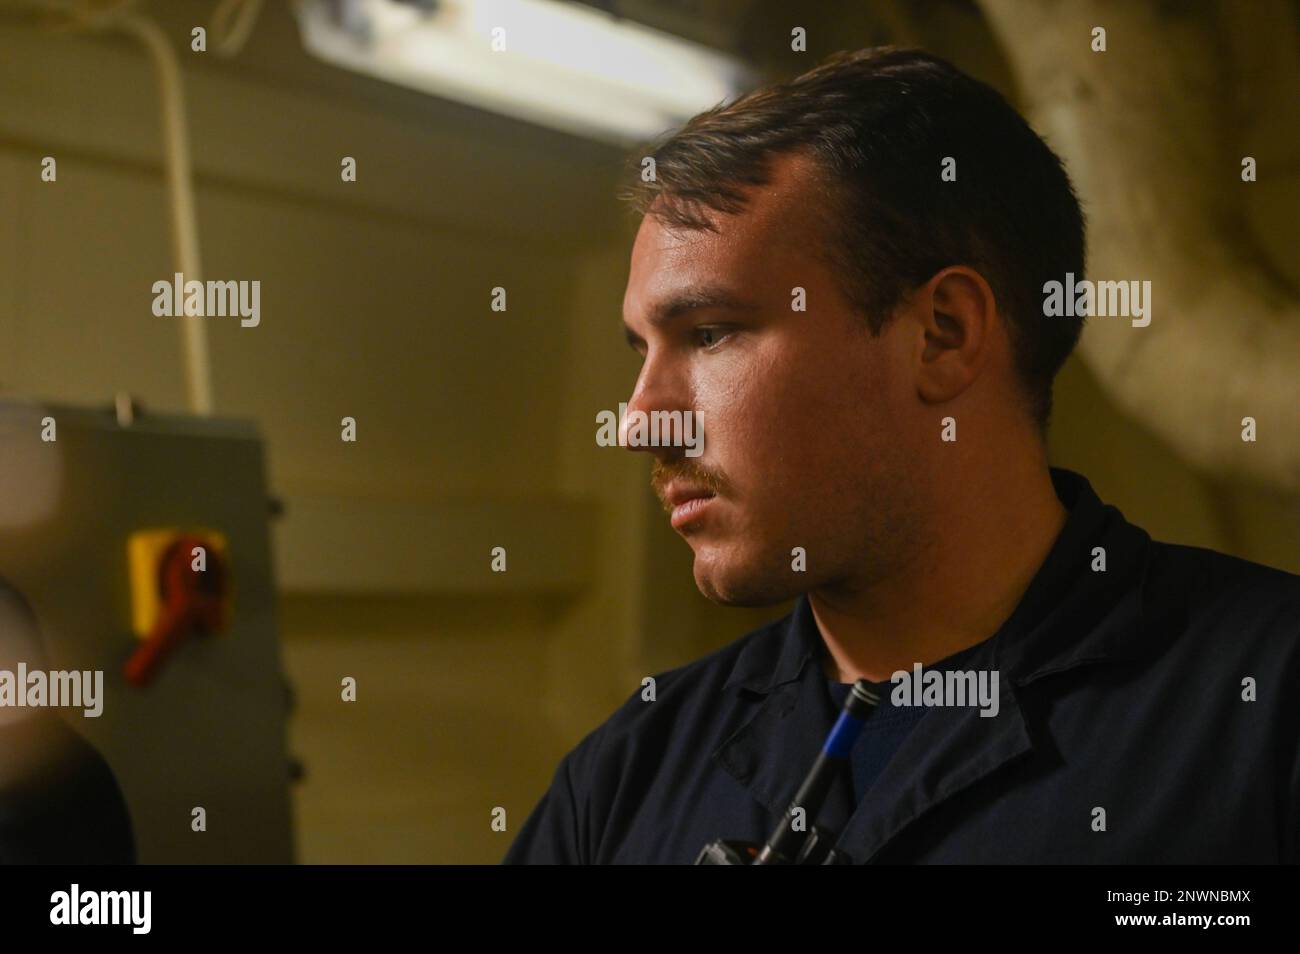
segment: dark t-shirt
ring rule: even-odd
[[[867,683],[881,700],[866,720],[850,754],[853,800],[854,805],[858,803],[912,730],[930,709],[923,706],[893,706],[892,698],[896,685],[889,680]],[[972,656],[981,644],[976,644],[935,663],[925,666],[925,670],[947,671],[963,668],[965,660]],[[828,689],[837,711],[842,708],[852,687],[852,683],[843,683],[827,679]]]

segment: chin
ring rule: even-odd
[[[697,550],[694,565],[694,577],[698,589],[708,600],[721,605],[743,607],[759,607],[778,604],[790,599],[803,591],[799,581],[791,578],[793,574],[769,567],[760,566],[757,561],[724,557]]]

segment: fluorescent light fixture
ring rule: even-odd
[[[309,52],[330,63],[411,88],[553,128],[624,146],[648,140],[749,87],[750,74],[738,60],[694,43],[583,6],[551,0],[442,0],[420,3],[395,0],[300,0],[297,10],[303,44]]]

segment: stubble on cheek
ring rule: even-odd
[[[771,409],[757,401],[749,406],[754,416],[742,423],[733,420],[725,440],[715,441],[732,491],[697,533],[685,536],[695,553],[695,580],[700,591],[711,600],[728,605],[763,606],[786,600],[798,592],[803,578],[792,570],[792,551],[808,494],[804,471],[799,466],[798,435],[786,433]]]
[[[776,330],[723,385],[705,393],[706,446],[715,450],[710,460],[726,474],[735,494],[691,543],[696,555],[696,581],[704,595],[721,602],[755,606],[780,601],[814,586],[828,577],[855,571],[875,533],[877,521],[892,515],[874,514],[875,492],[895,490],[897,455],[881,445],[888,438],[886,381],[878,371],[879,353],[867,338],[869,330],[819,322],[813,315],[796,337]],[[807,561],[803,571],[795,571],[795,548],[801,548]],[[717,408],[710,427],[709,408]]]
[[[874,366],[871,345],[861,338],[841,339],[831,334],[821,345],[801,347],[788,367],[799,372],[776,377],[759,404],[759,417],[767,425],[754,428],[747,446],[755,448],[743,475],[751,487],[752,523],[748,533],[761,554],[749,553],[755,572],[767,576],[770,585],[778,579],[790,580],[805,590],[837,577],[856,574],[893,546],[906,521],[896,509],[904,450],[891,444],[886,375]],[[801,549],[806,561],[803,571],[792,570],[796,547]],[[815,347],[830,349],[817,364]]]

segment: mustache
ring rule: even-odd
[[[664,510],[669,513],[671,509],[665,498],[666,486],[675,479],[680,479],[690,484],[700,486],[716,496],[723,496],[727,490],[727,482],[720,473],[706,469],[697,462],[689,458],[682,457],[669,460],[655,459],[652,466],[651,481],[652,487]]]

